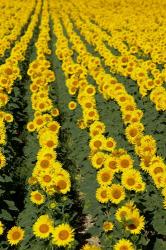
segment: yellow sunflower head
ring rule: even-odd
[[[21,241],[23,240],[24,236],[24,231],[21,227],[17,226],[12,227],[8,232],[7,235],[7,239],[10,245],[16,245]]]
[[[33,225],[33,232],[35,236],[40,238],[43,239],[48,238],[50,234],[51,232],[52,234],[53,228],[53,223],[52,218],[51,220],[47,214],[44,215],[41,215]]]
[[[58,246],[59,247],[65,247],[70,245],[74,240],[74,231],[69,224],[61,224],[54,228],[52,235],[53,236],[52,243]]]

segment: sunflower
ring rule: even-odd
[[[99,115],[96,109],[92,108],[94,109],[88,109],[90,110],[86,111],[83,112],[84,116],[85,122],[89,123],[93,121],[95,121],[99,119]]]
[[[95,93],[96,91],[94,86],[89,84],[85,87],[85,89],[84,90],[86,94],[86,96],[91,96],[95,95]]]
[[[36,128],[34,122],[29,122],[27,125],[27,130],[30,132],[34,132]]]
[[[1,151],[0,154],[0,168],[1,170],[4,166],[5,168],[6,163],[6,159],[3,153]]]
[[[157,175],[159,174],[164,175],[162,174],[166,173],[166,168],[165,164],[161,161],[162,162],[158,162],[151,164],[150,163],[149,172],[152,177],[152,178]]]
[[[166,197],[163,202],[163,208],[166,209]]]
[[[105,167],[103,168],[102,169],[98,171],[97,176],[97,180],[100,185],[110,185],[112,182],[113,176],[113,172],[108,168]]]
[[[102,186],[98,188],[97,187],[96,194],[96,199],[101,203],[108,203],[110,198],[110,188],[108,187]]]
[[[70,245],[74,240],[74,231],[70,226],[69,224],[61,224],[54,228],[52,235],[53,236],[52,243],[58,246],[59,247],[64,247]]]
[[[67,176],[59,176],[55,178],[55,184],[57,191],[58,191],[63,194],[65,194],[70,191],[71,185],[70,179],[68,178],[65,177]]]
[[[68,104],[68,108],[71,110],[75,110],[77,106],[77,103],[73,101],[70,101]]]
[[[55,108],[51,110],[51,114],[54,118],[55,117],[59,116],[60,113],[58,108]]]
[[[105,132],[105,124],[103,122],[99,121],[95,121],[95,122],[91,124],[90,129],[90,133],[91,137],[96,136],[96,134],[93,134],[93,131],[97,131],[95,130],[99,131],[99,134],[101,134]]]
[[[43,239],[48,238],[50,234],[51,232],[52,234],[53,228],[53,223],[52,218],[51,220],[47,214],[44,215],[41,215],[33,225],[33,232],[35,236],[40,238]]]
[[[130,190],[135,190],[136,192],[136,188],[135,187],[140,183],[142,183],[142,178],[140,172],[134,169],[129,169],[129,170],[122,173],[121,181],[123,186],[127,189]]]
[[[44,148],[40,148],[40,149],[37,154],[37,160],[40,160],[44,158],[44,159],[53,160],[53,161],[56,160],[57,156],[57,154],[55,150],[54,149]]]
[[[6,130],[4,128],[0,128],[0,144],[5,145],[6,143]]]
[[[45,196],[41,194],[37,189],[36,191],[32,191],[30,194],[30,200],[37,205],[39,205],[43,204],[45,200]]]
[[[121,202],[121,201],[125,199],[125,193],[124,189],[121,185],[117,184],[113,184],[110,188],[110,201],[115,204],[117,204]]]
[[[51,173],[47,171],[48,172],[41,172],[40,176],[38,172],[33,172],[33,173],[37,178],[40,184],[43,189],[46,189],[50,187],[54,184],[54,177],[52,173],[51,175]]]
[[[6,121],[10,123],[11,122],[13,121],[13,115],[9,113],[5,113],[5,117],[4,117]]]
[[[118,158],[114,156],[107,155],[106,159],[104,163],[104,165],[105,167],[110,169],[111,171],[111,172],[115,173],[119,171],[118,162]]]
[[[131,214],[131,210],[126,206],[123,206],[117,210],[115,214],[116,219],[120,222],[127,220]]]
[[[121,156],[120,156],[118,160],[118,165],[120,169],[120,170],[125,171],[133,167],[133,161],[130,155],[126,154],[125,154]]]
[[[86,244],[80,249],[83,250],[101,250],[101,247],[94,245],[90,244]]]
[[[104,145],[104,150],[111,152],[115,149],[116,145],[116,141],[111,137],[110,137],[106,139]]]
[[[0,220],[0,235],[2,235],[4,231],[4,226],[2,222]]]
[[[135,143],[136,139],[140,136],[144,128],[142,124],[143,123],[134,123],[129,125],[128,125],[126,129],[125,128],[125,133],[128,141],[131,143]]]
[[[10,245],[16,245],[21,241],[23,240],[24,236],[24,231],[21,227],[17,226],[12,227],[8,232],[7,235],[7,239]]]
[[[91,150],[93,151],[97,151],[102,150],[104,145],[105,139],[105,137],[101,135],[100,136],[96,136],[90,140],[90,141],[89,145]]]
[[[112,231],[114,226],[112,222],[106,221],[103,223],[103,230],[106,232]]]
[[[128,221],[126,225],[126,230],[130,231],[131,234],[140,234],[141,230],[145,229],[144,228],[145,223],[145,219],[144,216],[140,216],[137,211],[134,211],[131,216],[130,216]]]
[[[60,125],[57,121],[50,121],[47,125],[47,126],[51,132],[52,132],[57,134],[58,133],[61,126]]]
[[[93,154],[91,158],[92,166],[97,169],[98,169],[102,167],[106,158],[106,154],[105,154],[102,152],[99,152],[95,153],[94,156]]]
[[[134,246],[133,245],[129,240],[125,239],[121,239],[114,245],[113,249],[116,250],[134,250]]]

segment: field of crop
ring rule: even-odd
[[[166,250],[166,86],[166,1],[156,0],[6,0],[0,0],[0,171],[0,250],[144,250]]]

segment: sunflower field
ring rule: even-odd
[[[144,250],[166,250],[166,86],[166,1],[153,0],[2,0],[0,4],[0,167],[0,250]]]

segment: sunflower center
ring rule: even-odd
[[[60,230],[59,237],[61,240],[66,240],[69,236],[69,232],[66,230],[62,230],[61,232]]]
[[[49,167],[49,161],[47,160],[42,160],[40,164],[42,168],[46,168]]]
[[[126,98],[122,96],[121,98],[120,96],[120,101],[123,102],[127,99]]]
[[[133,186],[135,184],[135,180],[133,178],[129,178],[128,177],[127,182],[129,186]]]
[[[102,176],[102,181],[105,182],[109,181],[110,177],[109,173],[103,173]]]
[[[103,159],[102,158],[98,158],[96,161],[96,163],[100,165],[101,163],[102,165]]]
[[[50,182],[51,181],[51,177],[49,175],[45,175],[43,178],[45,182]]]
[[[115,199],[119,199],[121,196],[121,191],[117,189],[115,189],[112,194]]]
[[[125,211],[121,211],[120,216],[121,218],[125,218],[127,214],[127,212]]]
[[[136,129],[132,129],[131,131],[130,129],[130,136],[135,137],[137,134],[137,130]]]
[[[129,226],[128,224],[128,228],[131,230],[133,230],[137,229],[137,228],[139,224],[139,222],[137,218],[133,218],[132,221],[132,222]]]
[[[164,172],[162,171],[164,170],[160,167],[156,167],[154,170],[155,175],[156,174]]]
[[[93,132],[94,137],[95,136],[99,134],[99,132],[100,131],[96,130],[94,131]]]
[[[129,248],[128,247],[124,245],[125,246],[121,246],[119,250],[128,250]]]
[[[58,181],[57,186],[59,189],[65,189],[67,187],[67,183],[63,180],[59,180],[61,181]]]
[[[46,224],[42,224],[41,226],[40,224],[39,231],[42,233],[47,233],[49,230],[49,226]]]
[[[18,240],[19,239],[21,235],[20,232],[16,231],[15,233],[14,231],[12,235],[13,239],[14,240]]]
[[[57,126],[54,124],[50,126],[50,130],[52,131],[56,131],[57,130]]]
[[[38,118],[36,122],[39,126],[40,125],[43,123],[43,120],[39,118],[39,120]]]
[[[41,195],[39,194],[35,194],[35,196],[34,196],[36,200],[40,201],[41,199]]]
[[[101,147],[102,144],[101,141],[98,140],[94,142],[94,146],[97,148]]]
[[[92,106],[92,104],[90,103],[86,103],[85,106],[87,108],[91,108]]]
[[[108,197],[107,196],[107,193],[104,189],[101,193],[101,197],[104,198]]]
[[[50,139],[47,143],[48,148],[49,147],[53,147],[54,145],[53,141],[51,140]]]
[[[112,146],[113,148],[113,142],[112,141],[108,141],[107,143],[107,147],[111,148]]]
[[[45,103],[40,103],[39,106],[40,109],[43,109],[45,105],[43,104]]]
[[[12,73],[12,69],[8,68],[5,70],[5,72],[7,75],[11,75]]]
[[[110,161],[109,163],[109,167],[112,169],[116,169],[117,164],[116,161]]]
[[[121,166],[124,168],[127,168],[129,165],[129,161],[127,159],[123,159],[121,162]]]
[[[89,114],[90,117],[92,117],[96,114],[95,113],[94,111],[90,111]]]

